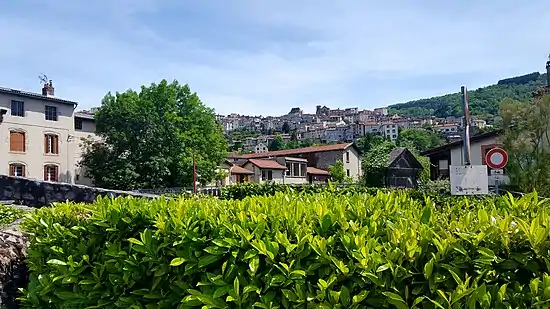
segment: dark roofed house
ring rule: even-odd
[[[385,180],[386,186],[393,188],[416,188],[418,184],[419,175],[423,168],[421,164],[411,152],[406,148],[400,147],[395,149],[390,153],[388,167],[386,171]]]

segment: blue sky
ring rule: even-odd
[[[243,114],[276,115],[287,113],[292,107],[299,106],[312,113],[315,106],[371,108],[458,91],[463,83],[471,89],[494,83],[499,79],[542,70],[550,49],[550,11],[547,0],[514,1],[510,0],[415,1],[397,0],[374,1],[282,0],[109,0],[20,0],[3,3],[0,15],[3,43],[0,49],[0,86],[40,92],[38,75],[45,72],[54,82],[57,97],[79,101],[81,109],[97,106],[107,91],[122,91],[165,79],[189,83],[192,90],[197,92],[204,103],[222,114],[234,112]]]

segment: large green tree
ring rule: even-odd
[[[422,151],[426,150],[430,148],[441,146],[444,142],[440,135],[435,132],[423,129],[404,129],[400,130],[397,142],[399,146],[409,148],[414,147],[417,151]]]
[[[213,109],[206,107],[200,100],[197,94],[191,91],[188,85],[181,85],[176,81],[169,83],[165,79],[159,83],[141,87],[140,91],[129,90],[123,93],[107,94],[96,114],[96,132],[101,141],[86,141],[81,165],[85,168],[86,175],[92,178],[96,186],[117,189],[159,188],[189,186],[193,181],[193,156],[196,161],[198,180],[204,184],[215,178],[217,166],[224,160],[228,146],[220,125],[216,121]]]
[[[511,184],[516,186],[525,193],[536,189],[542,196],[550,196],[550,99],[550,95],[542,95],[542,93],[534,98],[531,103],[525,103],[509,99],[503,101],[501,105],[500,111],[503,127],[505,131],[502,138],[509,160],[506,168]]]

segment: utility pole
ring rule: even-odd
[[[196,194],[197,192],[197,185],[196,187],[197,178],[196,167],[195,154],[193,154],[193,193]]]
[[[463,165],[471,165],[471,160],[470,139],[470,134],[469,130],[470,122],[469,112],[468,99],[468,92],[466,86],[462,86],[461,88],[463,108],[464,114],[464,122],[463,145]]]

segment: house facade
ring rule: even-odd
[[[62,99],[55,97],[53,84],[50,80],[44,84],[41,94],[6,88],[0,88],[0,108],[5,113],[0,124],[0,173],[3,174],[41,180],[71,183],[91,184],[88,178],[87,180],[77,166],[81,156],[80,137],[87,135],[94,135],[95,127],[92,117],[85,118],[79,117],[75,112],[77,102]]]
[[[459,140],[454,142],[435,148],[424,151],[421,155],[429,157],[431,165],[430,175],[432,180],[441,179],[445,179],[449,178],[449,166],[464,165],[463,154],[463,141]],[[470,157],[472,165],[486,165],[485,156],[490,149],[497,147],[502,147],[502,143],[499,137],[501,131],[493,131],[474,136],[470,138]],[[490,186],[494,186],[497,182],[500,184],[505,184],[509,183],[509,179],[506,173],[506,168],[503,169],[503,175],[495,175],[491,168],[488,167],[488,178]]]

